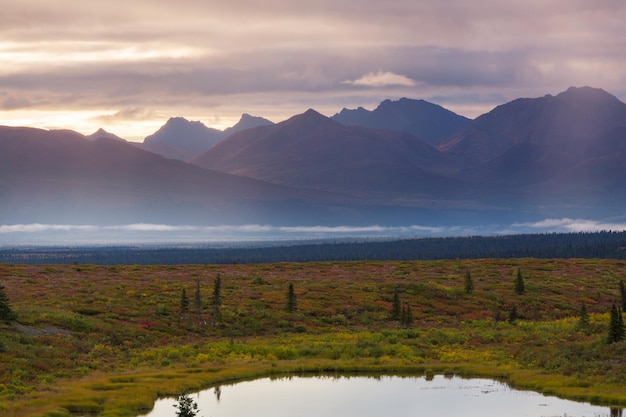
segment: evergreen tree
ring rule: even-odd
[[[401,306],[398,289],[396,288],[394,289],[392,305],[391,318],[393,320],[400,320],[401,318]]]
[[[200,286],[200,280],[196,278],[196,289],[194,299],[194,306],[199,315],[202,308],[202,300]]]
[[[465,293],[468,294],[472,293],[474,288],[474,284],[471,275],[470,270],[467,270],[465,274],[464,287]]]
[[[195,417],[199,414],[199,409],[198,405],[188,394],[184,393],[178,397],[178,403],[173,406],[177,409],[176,416],[179,417]]]
[[[292,313],[296,311],[297,304],[296,301],[296,297],[293,283],[290,283],[288,287],[286,308],[288,312]]]
[[[215,277],[213,292],[211,305],[213,310],[213,326],[217,322],[221,315],[220,308],[222,303],[221,288],[221,278],[219,274]]]
[[[516,294],[520,294],[520,295],[525,293],[525,286],[524,281],[520,267],[519,269],[518,267],[515,282],[515,290]]]
[[[401,321],[403,325],[410,326],[413,322],[412,312],[409,305],[405,305],[402,310],[402,319]]]
[[[609,344],[617,342],[624,340],[625,335],[625,331],[624,324],[622,316],[621,309],[618,309],[615,303],[613,303],[610,313],[610,317],[609,330],[607,338],[607,343]]]
[[[584,302],[581,302],[581,305],[579,315],[579,319],[578,326],[581,328],[586,328],[589,326],[590,322],[589,314],[588,314],[586,306]]]
[[[626,288],[624,282],[624,280],[622,279],[619,285],[621,297],[622,307],[623,312],[625,309],[626,311]]]
[[[515,324],[519,316],[518,314],[517,307],[515,306],[513,306],[509,312],[508,321],[511,324]]]
[[[0,320],[7,322],[12,321],[16,319],[16,315],[10,307],[8,298],[6,295],[4,286],[0,285]]]
[[[189,310],[189,303],[190,305],[189,299],[187,295],[186,290],[187,289],[183,288],[181,293],[180,306],[180,313],[181,319]]]

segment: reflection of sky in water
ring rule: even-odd
[[[222,387],[219,402],[213,388],[191,396],[201,408],[199,416],[208,417],[380,417],[388,416],[401,417],[435,416],[444,417],[550,417],[558,416],[577,417],[591,417],[610,416],[609,409],[545,396],[534,392],[512,390],[507,385],[487,379],[465,379],[437,376],[430,382],[424,378],[392,377],[370,378],[361,377],[341,378],[324,377],[318,378],[286,378],[274,380],[262,379]],[[174,399],[164,399],[157,402],[149,417],[175,417]]]

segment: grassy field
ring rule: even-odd
[[[611,304],[621,301],[619,282],[626,274],[626,261],[513,259],[456,261],[301,263],[243,265],[119,266],[63,265],[25,266],[0,264],[0,281],[18,318],[17,323],[0,324],[0,413],[5,416],[66,416],[92,413],[104,416],[135,416],[150,409],[158,396],[203,388],[228,381],[292,372],[455,373],[503,378],[515,386],[605,405],[626,406],[626,342],[606,344]],[[211,303],[215,278],[220,275],[222,303],[215,324]],[[403,311],[410,307],[412,323],[391,319],[395,290]],[[288,284],[294,285],[297,308],[293,313],[286,311]],[[523,274],[525,293],[516,294],[514,281],[518,267]],[[584,301],[590,316],[587,326],[579,326],[579,312]],[[181,293],[184,288],[189,299],[189,312],[181,314]],[[470,271],[474,288],[469,294],[465,289],[465,271]],[[201,309],[196,309],[196,283],[200,284]],[[519,319],[513,324],[507,320],[514,307]]]

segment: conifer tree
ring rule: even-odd
[[[391,319],[394,320],[400,320],[401,318],[401,305],[398,290],[396,287],[394,290],[392,304]]]
[[[624,280],[622,279],[619,284],[621,297],[622,311],[626,310],[626,288],[624,282]]]
[[[615,303],[613,303],[610,313],[610,318],[609,329],[607,339],[608,344],[619,342],[624,340],[625,335],[625,331],[624,324],[622,316],[621,309],[618,309]]]
[[[472,293],[474,288],[473,280],[472,279],[470,270],[467,270],[465,274],[464,289],[465,293],[468,294]]]
[[[199,315],[202,308],[202,302],[200,286],[200,280],[196,278],[196,287],[194,299],[194,306]]]
[[[217,274],[216,279],[215,277],[213,292],[211,305],[213,310],[213,326],[217,322],[221,315],[220,308],[222,303],[221,288],[221,279],[220,274]]]
[[[581,328],[586,328],[590,325],[590,320],[584,300],[581,304],[579,315],[579,319],[578,326]]]
[[[413,322],[412,312],[409,305],[405,305],[402,310],[402,319],[401,321],[403,325],[410,326]]]
[[[187,289],[183,288],[181,293],[180,306],[180,313],[181,319],[189,310],[189,303],[190,305],[189,299],[187,295],[186,290]]]
[[[10,307],[8,298],[6,295],[4,286],[0,285],[0,320],[7,322],[9,322],[16,319],[16,315]]]
[[[515,306],[513,306],[509,312],[508,321],[511,324],[515,324],[519,316],[518,314],[517,307]]]
[[[293,283],[289,283],[287,295],[286,310],[290,313],[292,313],[296,311],[297,305],[296,297]]]
[[[522,269],[518,268],[517,271],[515,282],[515,290],[516,294],[520,294],[520,295],[525,293],[525,286],[521,270]]]
[[[173,406],[177,409],[176,416],[179,417],[195,417],[199,414],[199,409],[198,405],[188,394],[184,393],[178,397],[178,402]]]

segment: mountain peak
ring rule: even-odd
[[[596,88],[587,86],[579,87],[575,87],[571,86],[567,90],[560,93],[556,96],[557,99],[566,100],[573,100],[596,101],[619,102],[619,99],[611,94],[600,88]]]
[[[86,138],[93,141],[104,138],[107,139],[111,139],[119,141],[125,141],[124,139],[114,134],[109,132],[102,128],[99,128],[97,131],[91,134],[86,136]]]
[[[239,121],[235,125],[224,130],[224,137],[237,133],[244,130],[255,128],[261,126],[267,126],[275,124],[267,119],[261,117],[253,116],[247,113],[243,113]]]

